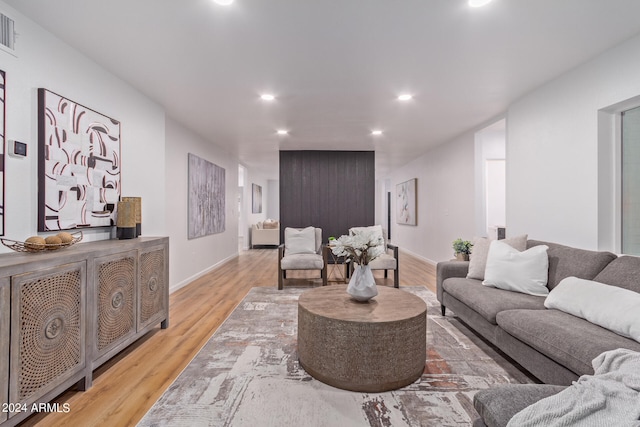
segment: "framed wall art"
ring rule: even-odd
[[[256,184],[252,184],[252,213],[262,213],[262,188],[261,186]]]
[[[5,153],[4,149],[5,145],[5,114],[6,92],[5,88],[6,82],[6,75],[4,71],[0,70],[0,236],[4,234],[4,228],[5,192],[4,174],[5,166]]]
[[[41,87],[38,91],[38,126],[39,176],[38,201],[39,208],[38,221],[38,231],[44,231],[111,226],[115,224],[115,208],[121,193],[121,155],[120,122]]]
[[[396,221],[398,224],[409,225],[417,225],[417,208],[416,197],[417,179],[415,178],[396,185]]]
[[[212,234],[220,233],[225,231],[225,169],[193,154],[189,153],[188,158],[188,238],[192,239]]]

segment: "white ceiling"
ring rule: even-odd
[[[536,87],[640,32],[640,0],[497,0],[483,8],[469,8],[466,0],[240,0],[227,8],[205,0],[3,0],[162,105],[170,116],[239,158],[247,166],[271,178],[278,178],[278,149],[376,150],[378,175],[404,164],[433,147],[502,114],[508,105]],[[414,94],[416,99],[403,104],[394,98],[403,91]],[[278,100],[268,104],[258,98],[262,92],[274,92]],[[369,132],[376,127],[385,131],[383,137],[372,137]],[[274,134],[280,128],[290,129],[289,137]]]

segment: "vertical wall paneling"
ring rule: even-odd
[[[347,233],[350,227],[373,225],[375,220],[375,153],[371,151],[280,151],[280,203],[281,241],[283,241],[284,228],[313,226],[322,228],[324,242],[331,236],[337,237]]]

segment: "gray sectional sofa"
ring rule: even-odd
[[[474,406],[481,418],[474,420],[473,427],[506,427],[513,416],[527,407],[536,403],[540,400],[554,395],[564,390],[567,386],[562,386],[542,384],[506,384],[500,386],[480,391],[474,397]]]
[[[443,316],[447,307],[455,312],[456,316],[543,382],[547,384],[568,385],[583,374],[593,374],[592,360],[604,351],[620,348],[640,351],[640,343],[558,310],[549,310],[544,307],[544,297],[530,295],[483,286],[480,280],[466,278],[469,262],[463,261],[446,261],[437,264],[437,297],[441,304]],[[543,244],[548,246],[549,269],[548,288],[552,289],[563,279],[570,276],[591,280],[640,292],[640,258],[629,256],[617,257],[614,253],[578,249],[558,244],[532,240],[527,240],[527,248]]]
[[[619,348],[625,348],[640,352],[640,343],[622,336],[582,319],[558,310],[548,309],[544,306],[545,297],[530,295],[483,286],[480,280],[466,278],[469,265],[468,261],[446,261],[437,264],[437,297],[441,304],[443,317],[448,307],[457,317],[544,383],[543,385],[510,385],[478,393],[475,403],[476,408],[484,419],[476,422],[475,426],[502,426],[519,410],[541,398],[557,392],[574,381],[582,375],[593,375],[592,360],[602,352]],[[572,276],[616,286],[640,293],[640,258],[631,256],[620,256],[607,252],[584,250],[547,242],[527,240],[527,249],[542,244],[549,246],[547,253],[549,261],[548,288],[553,289],[564,278]]]
[[[626,348],[640,352],[640,343],[622,336],[582,319],[558,310],[548,309],[544,306],[545,297],[535,296],[483,286],[480,280],[467,278],[469,261],[446,261],[437,264],[437,292],[444,316],[448,307],[455,315],[487,340],[496,346],[545,384],[509,384],[478,392],[474,398],[474,405],[481,417],[474,422],[474,427],[504,427],[516,413],[541,399],[559,392],[583,375],[593,375],[592,360],[602,352],[619,348]],[[548,288],[553,289],[564,278],[572,276],[616,286],[640,293],[640,257],[620,256],[607,252],[589,251],[547,242],[528,240],[526,248],[544,244],[550,247],[547,251],[549,262]]]

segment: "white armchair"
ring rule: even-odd
[[[311,227],[300,229],[286,227],[284,233],[284,243],[279,246],[278,271],[278,290],[284,289],[283,288],[287,270],[320,270],[320,274],[323,286],[327,285],[327,261],[322,246],[322,229]]]
[[[384,270],[384,277],[387,278],[389,269],[394,271],[394,287],[399,289],[399,267],[398,256],[399,254],[398,247],[387,242],[386,232],[381,225],[373,225],[375,226],[363,227],[354,227],[349,229],[349,233],[353,234],[360,231],[371,231],[382,236],[386,252],[369,263],[371,270]]]

